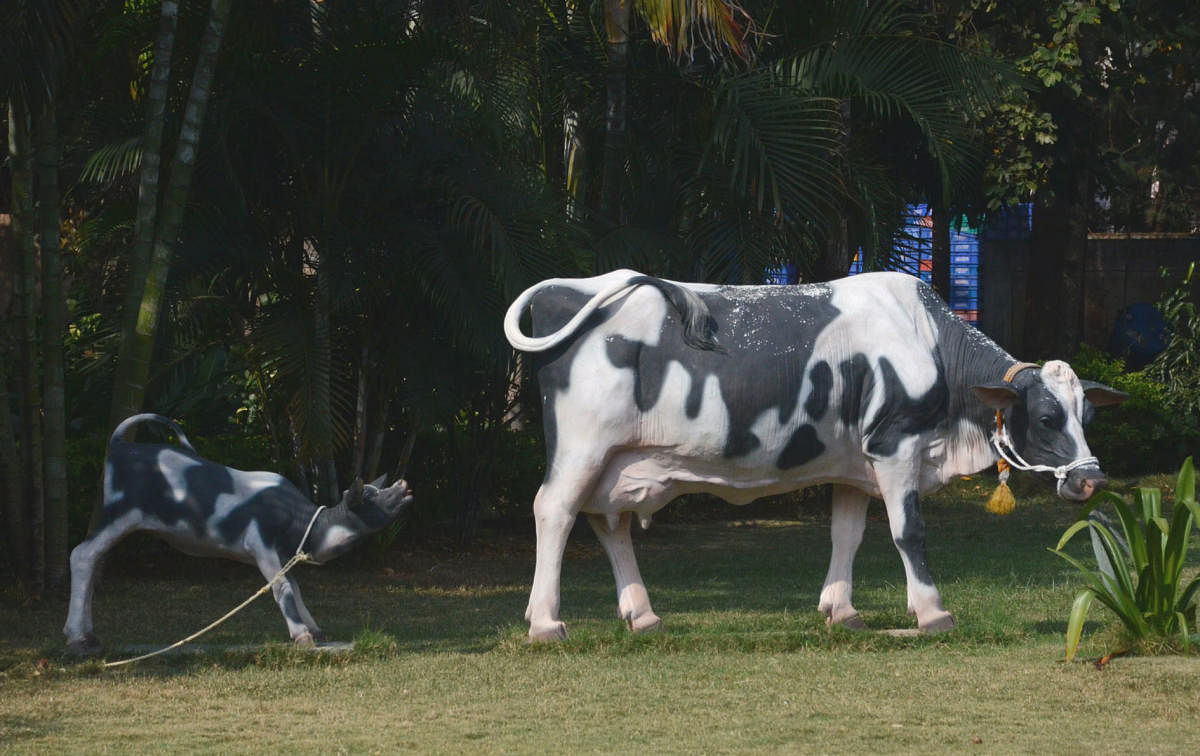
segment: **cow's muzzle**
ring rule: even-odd
[[[1089,465],[1079,467],[1069,470],[1058,486],[1058,494],[1065,499],[1075,501],[1086,501],[1097,491],[1104,487],[1108,481],[1105,473],[1097,466]]]

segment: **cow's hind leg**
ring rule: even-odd
[[[651,632],[661,628],[662,621],[652,610],[647,591],[644,586],[636,560],[631,537],[632,512],[623,512],[614,522],[604,515],[588,514],[588,520],[607,554],[613,570],[618,598],[618,615],[626,621],[630,629],[635,632]]]
[[[102,650],[102,645],[93,633],[92,602],[97,572],[107,553],[124,537],[141,527],[142,519],[136,511],[131,511],[118,518],[104,523],[73,549],[70,556],[71,588],[67,620],[64,626],[68,651],[76,655],[87,656],[98,655]]]
[[[567,635],[567,626],[559,619],[561,572],[564,552],[567,540],[588,489],[594,482],[594,476],[570,473],[560,468],[555,468],[552,479],[545,481],[535,497],[533,509],[535,518],[536,542],[536,559],[534,577],[525,617],[530,624],[529,640],[534,642],[563,640]]]
[[[845,485],[834,485],[832,495],[831,522],[831,556],[829,568],[819,602],[819,610],[825,614],[829,625],[839,625],[856,630],[867,629],[865,624],[851,603],[853,562],[864,533],[869,495],[859,490]]]

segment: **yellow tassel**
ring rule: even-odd
[[[1000,482],[986,504],[987,511],[997,515],[1008,515],[1015,509],[1015,498],[1006,482]]]

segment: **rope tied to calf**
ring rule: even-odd
[[[326,507],[322,505],[317,508],[309,522],[294,554],[269,581],[255,593],[229,612],[200,630],[166,647],[131,658],[102,664],[105,669],[126,665],[151,658],[168,652],[187,644],[207,633],[238,613],[258,598],[275,587],[293,567],[303,562],[318,563],[303,549],[319,515]]]

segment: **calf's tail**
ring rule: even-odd
[[[117,426],[110,438],[110,444],[123,438],[124,434],[133,426],[142,422],[153,421],[167,426],[176,436],[182,446],[195,454],[195,451],[182,430],[175,422],[164,416],[152,413],[142,413],[128,417]]]
[[[683,326],[683,339],[686,344],[699,350],[715,350],[719,348],[715,339],[715,326],[707,307],[697,294],[687,287],[661,279],[628,271],[629,277],[615,282],[598,292],[562,327],[553,333],[539,337],[528,336],[520,330],[520,316],[541,290],[564,282],[557,280],[543,281],[527,289],[515,299],[506,312],[504,327],[506,338],[515,349],[527,352],[540,352],[552,349],[573,336],[593,313],[613,298],[644,284],[656,288],[677,311]]]

